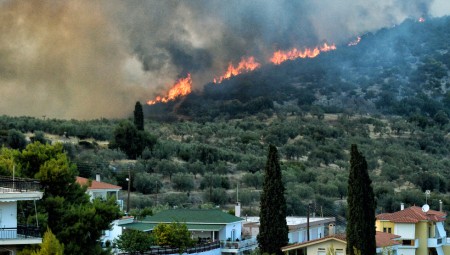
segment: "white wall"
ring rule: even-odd
[[[306,229],[302,228],[295,231],[293,231],[289,232],[288,236],[289,240],[289,243],[294,243],[303,242],[307,241],[307,236]],[[322,225],[318,226],[315,226],[310,228],[310,240],[313,240],[318,239],[324,237],[324,231],[325,227]]]
[[[122,234],[122,226],[119,226],[118,224],[119,220],[114,220],[116,221],[113,221],[111,230],[106,230],[104,235],[102,238],[102,242],[106,242],[108,239],[111,243]]]
[[[408,224],[406,223],[396,223],[394,229],[394,234],[402,236],[401,237],[401,239],[415,239],[415,224],[413,223]]]
[[[397,254],[404,255],[416,255],[416,249],[412,249],[408,248],[409,249],[403,249],[399,248],[397,251]]]
[[[0,228],[16,228],[17,226],[17,202],[15,201],[13,202],[0,202]]]
[[[219,239],[222,240],[227,240],[227,239],[232,237],[232,231],[235,230],[235,235],[233,240],[231,241],[235,241],[237,239],[241,240],[242,224],[242,222],[236,222],[234,223],[230,223],[225,226],[219,233]]]

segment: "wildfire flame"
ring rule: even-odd
[[[358,44],[361,40],[361,37],[358,36],[357,39],[348,43],[348,46],[354,46]]]
[[[425,22],[425,18],[421,17],[417,20],[422,23],[423,22]]]
[[[272,63],[278,65],[285,61],[289,60],[293,60],[299,58],[313,58],[320,54],[321,52],[325,52],[333,50],[337,49],[336,48],[335,44],[327,45],[329,44],[325,43],[321,46],[318,46],[312,49],[308,48],[304,49],[305,50],[300,50],[296,48],[286,51],[279,50],[275,52],[274,53],[270,60]]]
[[[165,97],[161,96],[157,96],[154,100],[151,100],[146,103],[149,105],[153,105],[159,102],[161,102],[165,103],[171,100],[190,94],[192,90],[192,82],[191,75],[188,73],[186,78],[182,78],[177,81],[170,89]]]
[[[227,70],[224,75],[221,76],[217,78],[214,78],[214,83],[221,83],[224,79],[228,79],[234,76],[241,74],[241,73],[253,71],[261,66],[260,63],[256,62],[253,56],[250,57],[246,58],[242,58],[242,59],[236,67],[231,63],[229,63]]]
[[[271,63],[278,65],[287,60],[293,60],[297,58],[314,58],[322,52],[336,50],[335,44],[329,44],[325,43],[322,45],[311,49],[306,47],[304,50],[299,50],[295,48],[287,51],[283,51],[281,50],[274,52],[272,58],[269,59]],[[192,92],[192,81],[191,76],[189,73],[186,78],[181,78],[171,87],[166,96],[158,96],[153,100],[147,102],[148,105],[153,105],[159,102],[165,103],[171,100],[175,100],[176,98],[188,95]],[[240,62],[235,66],[231,63],[229,63],[227,70],[224,75],[213,79],[214,83],[220,83],[224,80],[243,73],[253,71],[259,68],[261,64],[257,62],[253,56],[246,58],[242,58]],[[362,39],[359,36],[357,43]]]

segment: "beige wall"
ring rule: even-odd
[[[419,240],[419,246],[416,251],[416,255],[427,255],[428,253],[428,223],[426,222],[420,222],[416,224],[415,233],[416,238],[420,239]]]
[[[326,249],[330,248],[332,244],[336,252],[338,249],[342,249],[343,252],[342,255],[346,255],[346,244],[343,242],[342,242],[335,240],[328,240],[317,244],[313,244],[307,247],[307,254],[310,255],[315,255],[319,254],[319,251],[325,251],[325,255],[326,253]],[[320,250],[320,248],[324,249],[325,250]]]
[[[378,231],[383,232],[383,228],[391,228],[392,234],[394,234],[394,223],[393,223],[389,221],[383,221],[377,220],[376,223],[376,231]]]

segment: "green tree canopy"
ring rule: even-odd
[[[152,235],[148,233],[142,231],[136,230],[127,230],[116,239],[114,241],[116,244],[118,249],[122,251],[127,252],[131,254],[141,254],[149,250],[154,243],[154,239]]]
[[[375,212],[376,204],[370,178],[368,172],[367,163],[364,156],[359,152],[356,145],[352,143],[351,147],[350,170],[348,182],[348,195],[347,199],[348,207],[348,212],[346,232],[347,238],[347,247],[351,255],[355,255],[354,249],[361,251],[361,254],[370,255],[376,255],[375,230]]]
[[[157,245],[174,247],[179,249],[179,253],[182,254],[188,248],[193,245],[193,240],[191,239],[191,235],[185,223],[173,222],[169,224],[165,223],[160,223],[153,229],[153,233],[155,237]]]
[[[263,191],[261,195],[260,206],[260,228],[257,238],[261,252],[264,253],[282,255],[281,247],[287,245],[288,241],[288,229],[286,221],[286,201],[284,195],[285,188],[282,179],[281,171],[277,149],[274,145],[270,145],[264,174]]]
[[[145,131],[139,130],[135,125],[128,121],[123,121],[118,125],[114,131],[113,138],[109,146],[113,149],[119,149],[123,151],[130,159],[135,159],[141,156],[145,148],[149,148],[151,150],[156,143],[157,139]]]
[[[43,237],[43,240],[41,245],[39,251],[33,252],[32,255],[50,255],[48,254],[55,255],[63,255],[64,253],[64,245],[59,242],[59,241],[49,228],[48,228]]]
[[[40,181],[44,189],[44,195],[42,200],[38,201],[38,217],[42,232],[50,228],[58,240],[64,244],[64,254],[105,254],[105,252],[98,243],[103,231],[110,228],[110,223],[119,217],[119,209],[114,199],[103,201],[96,199],[91,203],[88,196],[85,192],[87,188],[79,186],[75,181],[75,177],[77,173],[75,165],[71,163],[64,152],[61,144],[51,145],[37,142],[28,145],[19,155],[12,157],[17,151],[11,151],[7,149],[0,150],[0,160],[6,158],[6,159],[17,158],[18,162],[14,162],[21,171],[21,177],[35,178]],[[23,219],[29,223],[34,221],[34,215],[24,215]]]

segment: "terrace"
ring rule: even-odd
[[[43,192],[39,191],[41,187],[40,183],[36,180],[20,178],[0,177],[0,245],[15,245],[34,244],[38,244],[42,242],[42,239],[39,231],[38,226],[20,225],[17,221],[17,213],[18,215],[17,205],[18,201],[35,201],[41,199],[43,195]]]

